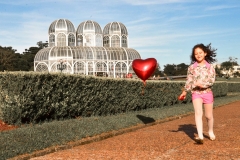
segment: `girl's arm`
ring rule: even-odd
[[[191,66],[188,67],[187,76],[187,80],[184,87],[182,92],[180,96],[181,97],[186,97],[188,90],[189,92],[192,88],[193,81],[192,68]]]
[[[194,82],[193,81],[194,77],[193,79],[193,70],[192,65],[188,67],[187,76],[187,80],[184,87],[184,91],[188,92],[189,91],[192,89],[192,86]]]

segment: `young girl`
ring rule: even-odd
[[[205,116],[207,120],[208,128],[208,132],[210,140],[215,140],[215,136],[213,130],[213,94],[211,88],[215,80],[215,71],[214,66],[210,64],[214,62],[217,61],[213,58],[216,57],[215,49],[211,49],[211,44],[210,44],[206,46],[202,44],[198,44],[193,47],[191,57],[191,64],[188,69],[187,75],[187,79],[186,83],[184,87],[184,91],[181,93],[180,97],[186,97],[187,92],[191,90],[192,96],[192,100],[194,108],[195,114],[195,121],[197,129],[198,135],[199,136],[194,138],[194,139],[197,143],[202,144],[203,144],[203,126],[202,117],[203,113],[202,104],[204,104],[205,114]]]

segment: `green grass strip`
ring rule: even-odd
[[[93,117],[74,119],[62,121],[56,121],[40,124],[30,125],[26,125],[14,130],[0,132],[0,159],[6,159],[15,157],[19,155],[28,154],[54,146],[61,150],[61,146],[66,146],[70,142],[75,142],[83,139],[87,137],[90,137],[113,131],[116,131],[133,126],[149,124],[153,124],[150,122],[155,122],[171,117],[185,115],[193,112],[193,107],[191,103],[186,104],[177,104],[172,106],[161,108],[153,108],[140,111],[130,112],[122,114],[112,116],[98,117]],[[235,94],[230,94],[224,97],[215,98],[214,107],[218,107],[233,102],[240,100],[240,93],[233,93]],[[66,149],[66,147],[62,147],[62,149]],[[40,153],[44,155],[44,152]]]

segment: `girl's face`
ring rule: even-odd
[[[206,53],[200,48],[196,48],[194,51],[194,55],[198,63],[200,63],[204,61],[205,60],[205,56],[208,54]]]

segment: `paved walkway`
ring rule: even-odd
[[[147,127],[138,130],[113,137],[100,141],[78,146],[70,149],[59,151],[40,157],[32,158],[32,160],[79,160],[141,160],[184,159],[213,159],[224,160],[233,159],[240,160],[240,101],[216,108],[214,111],[215,124],[214,129],[216,137],[216,141],[210,141],[207,132],[207,125],[204,118],[204,131],[205,137],[203,146],[196,144],[193,139],[197,132],[195,127],[194,116],[193,114],[182,118]]]

